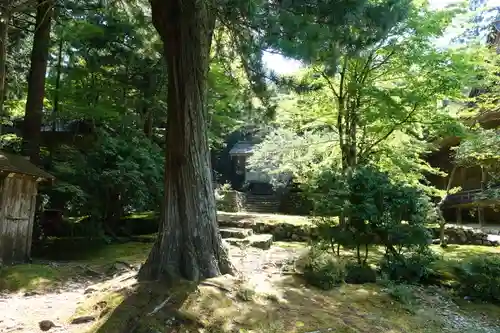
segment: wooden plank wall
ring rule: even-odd
[[[3,180],[0,193],[0,260],[5,264],[9,264],[26,261],[30,254],[32,233],[34,218],[34,200],[36,200],[37,186],[36,179],[31,177],[11,176]]]

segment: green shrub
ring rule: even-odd
[[[466,259],[456,267],[457,288],[460,294],[479,300],[496,303],[500,303],[500,256],[484,255],[480,255]]]
[[[403,254],[397,255],[393,254],[389,254],[384,257],[380,265],[381,272],[386,275],[387,278],[393,281],[409,283],[427,283],[431,281],[435,274],[432,268],[432,264],[437,261],[438,257],[430,250],[424,248],[423,250],[408,254]]]
[[[366,264],[370,245],[377,244],[383,245],[392,252],[410,253],[429,244],[431,239],[425,225],[432,212],[432,206],[428,197],[420,190],[408,184],[391,179],[390,175],[371,166],[360,166],[349,173],[333,170],[325,170],[316,176],[309,185],[309,191],[318,194],[314,209],[315,219],[318,229],[318,242],[325,244],[335,249],[339,246],[356,250],[358,264]],[[338,224],[330,216],[344,216]]]
[[[404,305],[412,305],[417,302],[417,298],[415,294],[412,286],[403,284],[389,284],[385,290],[389,295],[393,299],[398,302]]]
[[[324,290],[329,290],[342,283],[345,281],[346,273],[346,268],[344,263],[339,259],[334,257],[326,252],[313,249],[308,253],[304,259],[303,274],[305,279],[309,284]]]
[[[230,183],[226,183],[215,188],[215,195],[217,210],[227,212],[237,212],[237,207],[235,206],[234,197],[232,194],[232,189]]]
[[[353,284],[375,283],[377,279],[377,275],[374,269],[368,265],[364,264],[351,263],[345,266],[347,271],[346,275],[345,282]]]
[[[117,130],[109,130],[103,127],[98,127],[95,131],[93,139],[88,146],[77,147],[64,145],[58,146],[53,153],[53,168],[51,172],[58,180],[54,185],[44,189],[44,193],[50,197],[49,207],[63,207],[72,216],[90,216],[100,228],[104,223],[108,225],[107,231],[111,230],[116,231],[119,226],[121,218],[133,212],[142,211],[159,211],[163,200],[164,154],[161,148],[154,143],[141,132],[124,127]]]

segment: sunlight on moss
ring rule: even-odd
[[[131,214],[125,217],[124,219],[153,219],[157,217],[159,215],[155,212],[151,211],[147,212],[140,212]]]
[[[4,267],[0,269],[0,290],[17,291],[37,291],[53,289],[55,287],[71,278],[77,277],[81,274],[85,266],[90,267],[94,270],[99,271],[103,271],[117,261],[123,261],[129,264],[134,265],[139,264],[145,261],[152,247],[153,243],[131,243],[115,244],[102,247],[96,250],[92,249],[87,253],[80,254],[81,260],[77,260],[70,263],[61,263],[56,265],[42,264],[27,264]]]
[[[308,247],[308,244],[304,242],[290,242],[278,241],[274,241],[273,244],[273,246],[275,246],[287,249],[287,248],[292,249],[297,249],[304,248]]]
[[[72,273],[69,268],[57,268],[46,265],[32,264],[27,264],[25,265],[18,265],[9,267],[5,267],[0,270],[0,290],[17,291],[22,291],[45,290],[56,286]]]
[[[130,299],[125,299],[110,317],[105,317],[93,331],[103,333],[124,332],[125,324],[131,317],[138,316],[138,311],[142,311],[141,327],[154,327],[155,323],[163,321],[174,313],[183,318],[183,324],[177,328],[184,332],[254,332],[258,333],[279,332],[305,332],[329,328],[336,332],[425,332],[421,329],[424,324],[430,329],[439,327],[440,323],[425,323],[418,317],[411,314],[402,306],[395,302],[376,285],[353,286],[349,284],[328,292],[306,288],[300,280],[288,277],[274,281],[273,286],[283,294],[283,301],[278,301],[258,292],[249,300],[243,300],[237,297],[240,285],[233,277],[218,277],[213,283],[219,285],[223,284],[225,290],[212,286],[201,285],[195,291],[185,290],[188,294],[179,298],[181,302],[174,305],[175,310],[167,306],[154,317],[143,316],[145,312],[151,311],[165,296],[154,297],[155,291],[162,294],[166,291],[161,287],[139,291],[141,286]],[[183,289],[182,284],[171,291],[177,294]],[[169,331],[167,326],[158,332]],[[149,301],[153,297],[156,301]]]
[[[445,259],[454,260],[460,260],[465,258],[469,256],[484,254],[489,254],[496,255],[500,254],[500,247],[485,246],[477,245],[448,245],[448,247],[444,249],[436,245],[431,247],[437,254],[443,255]]]
[[[242,212],[234,213],[218,211],[217,215],[219,220],[235,220],[233,221],[243,220],[250,221],[254,223],[277,224],[286,223],[284,224],[301,225],[313,225],[306,216],[281,215],[279,214],[270,214],[250,213]]]
[[[92,258],[86,260],[87,263],[93,265],[97,265],[109,263],[118,260],[124,261],[128,263],[133,264],[141,263],[145,261],[152,247],[153,243],[129,242],[130,243],[118,244],[114,244],[104,247],[97,252],[93,254]]]

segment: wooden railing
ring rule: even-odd
[[[477,196],[484,190],[480,189],[474,189],[472,190],[461,191],[459,192],[454,194],[448,195],[445,202],[445,206],[451,206],[469,204],[480,200]],[[500,185],[496,185],[491,187],[490,188],[500,189]]]
[[[449,195],[446,199],[445,204],[447,206],[451,206],[465,204],[471,203],[477,200],[475,197],[483,191],[480,189],[476,189],[474,190],[463,191],[453,194]]]

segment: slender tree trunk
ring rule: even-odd
[[[148,109],[148,106],[144,106],[145,110],[143,110],[144,120],[143,129],[144,133],[147,138],[152,138],[153,132],[153,116],[152,111]]]
[[[440,241],[440,245],[443,247],[447,245],[445,241],[445,237],[446,221],[443,215],[442,211],[442,207],[447,199],[447,198],[452,187],[453,182],[455,174],[456,174],[457,167],[458,166],[454,165],[450,173],[448,181],[446,188],[446,192],[442,199],[438,204],[436,208],[436,211],[439,219],[439,223],[440,231],[439,229]]]
[[[50,35],[51,21],[53,9],[53,0],[37,0],[36,24],[32,51],[31,54],[31,65],[28,80],[28,90],[23,130],[23,151],[25,155],[29,156],[31,161],[36,164],[40,164],[40,152],[41,130],[43,111],[43,101],[45,94],[45,79],[47,67],[50,42]]]
[[[210,44],[215,23],[215,18],[211,12],[212,1],[204,0],[151,0],[153,22],[164,43],[164,53],[168,70],[168,101],[165,178],[165,198],[161,216],[161,225],[158,239],[140,273],[140,278],[145,280],[160,279],[171,281],[181,278],[196,281],[226,273],[231,273],[233,268],[229,260],[227,250],[224,246],[218,228],[214,193],[211,176],[211,170],[206,123],[207,116],[206,101],[206,77],[208,73]]]
[[[49,162],[47,166],[49,170],[52,169],[54,153],[57,143],[54,139],[57,131],[57,122],[59,118],[58,116],[60,111],[59,109],[60,91],[61,74],[62,64],[62,54],[63,46],[64,42],[61,36],[58,45],[58,55],[56,69],[56,78],[54,90],[54,104],[52,112],[52,138],[48,144],[49,152]]]
[[[0,135],[3,134],[3,120],[6,115],[4,112],[5,86],[6,76],[7,45],[8,43],[8,28],[10,19],[10,15],[7,8],[9,4],[7,4],[5,9],[0,13],[0,76]]]
[[[483,227],[485,223],[484,208],[483,206],[479,206],[478,209],[478,220],[480,228],[482,228]],[[484,166],[480,166],[481,170],[481,192],[482,194],[485,189],[486,183],[486,171]]]

